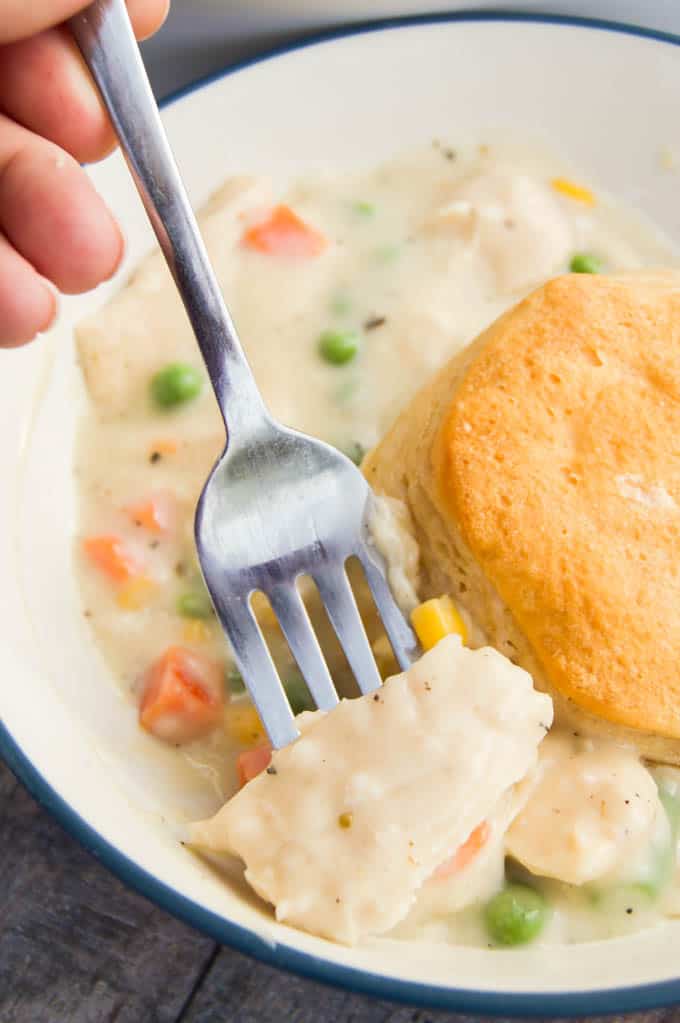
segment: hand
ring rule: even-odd
[[[94,85],[67,30],[60,23],[88,4],[85,0],[0,0],[0,345],[12,346],[24,343],[49,326],[56,315],[56,297],[46,280],[68,295],[87,291],[114,273],[122,257],[124,243],[119,228],[79,164],[101,159],[115,146],[113,132]],[[154,33],[166,17],[169,0],[127,0],[136,35],[140,40]]]

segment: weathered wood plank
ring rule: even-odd
[[[151,903],[125,888],[59,828],[0,763],[0,1022],[14,1023],[174,1023],[213,951],[213,943],[154,907]]]
[[[409,1008],[344,992],[282,973],[275,969],[257,964],[233,951],[222,948],[181,1018],[181,1023],[263,1023],[380,1023],[483,1023],[482,1018]],[[584,1023],[680,1023],[680,1009],[614,1017],[594,1017]]]

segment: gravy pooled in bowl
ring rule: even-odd
[[[498,315],[546,279],[567,272],[604,273],[672,262],[672,252],[659,238],[556,165],[521,152],[484,147],[460,152],[440,142],[361,175],[321,175],[298,182],[282,197],[257,178],[232,179],[206,204],[201,221],[206,243],[259,385],[273,413],[285,423],[326,439],[360,461],[422,384]],[[219,806],[233,790],[271,765],[262,726],[238,676],[202,583],[193,542],[193,511],[199,491],[224,442],[220,419],[185,314],[161,255],[146,259],[119,295],[77,330],[82,366],[92,402],[78,442],[82,526],[77,551],[84,604],[97,640],[139,709],[141,725],[159,741],[175,745],[189,772],[209,765],[220,782]],[[679,774],[666,767],[653,774],[634,752],[554,728],[539,747],[538,764],[526,766],[516,790],[501,793],[456,849],[422,886],[395,935],[498,945],[526,942],[587,940],[645,926],[673,909]],[[308,693],[265,601],[256,605],[295,711],[311,710]],[[431,601],[417,608],[418,632],[426,648],[448,632],[468,632],[475,647],[475,623],[463,620],[451,601]],[[411,550],[401,569],[400,593],[409,610],[420,599],[417,555],[398,507],[383,525],[401,551]],[[352,692],[347,666],[320,619],[321,635],[341,691]],[[397,672],[374,617],[367,624],[384,676]],[[549,849],[539,838],[555,808],[564,818]],[[594,777],[601,811],[594,817],[583,779]],[[632,806],[628,788],[645,793]],[[573,776],[568,793],[557,781]]]

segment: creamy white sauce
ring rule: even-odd
[[[204,236],[257,380],[274,415],[347,450],[371,447],[426,378],[510,305],[548,277],[566,271],[573,253],[592,252],[611,271],[675,262],[670,246],[599,193],[592,207],[569,198],[552,188],[552,178],[571,176],[562,166],[540,155],[491,147],[455,152],[439,142],[358,176],[321,174],[294,184],[283,200],[329,240],[321,257],[303,261],[272,258],[241,246],[242,231],[282,196],[273,195],[266,183],[246,178],[228,182],[202,213]],[[80,432],[77,463],[81,536],[112,533],[120,537],[154,585],[142,607],[122,609],[120,592],[76,550],[85,608],[96,637],[132,699],[138,700],[141,675],[167,646],[181,643],[228,664],[228,650],[214,619],[189,624],[176,613],[178,596],[201,588],[192,537],[193,506],[209,469],[223,444],[221,424],[209,387],[194,401],[172,412],[158,412],[149,401],[149,378],[170,361],[181,360],[200,368],[198,351],[167,270],[157,254],[139,269],[129,287],[79,329],[81,360],[93,403]],[[679,886],[667,885],[661,900],[646,900],[622,883],[616,842],[632,828],[637,871],[653,860],[664,826],[649,773],[631,754],[616,753],[608,767],[606,749],[591,752],[607,779],[607,835],[599,833],[592,815],[580,823],[578,792],[587,789],[589,773],[578,775],[575,790],[539,781],[534,790],[500,808],[490,820],[491,839],[459,877],[427,886],[398,935],[487,944],[478,906],[502,885],[507,845],[530,867],[551,874],[552,880],[533,879],[554,905],[551,922],[539,941],[586,940],[650,924],[663,912],[680,912]],[[231,724],[227,707],[224,729],[177,751],[180,759],[219,793],[233,791],[234,757],[250,741]],[[417,600],[417,556],[398,517],[385,516],[377,528],[385,554],[401,547],[401,555],[390,559],[393,582],[406,608]],[[360,355],[344,367],[329,365],[317,354],[318,335],[328,329],[355,330],[360,336]],[[168,495],[174,521],[159,535],[135,524],[128,507],[157,493]],[[572,859],[554,840],[552,851],[539,840],[551,807],[568,810],[579,846]],[[623,495],[659,514],[667,507],[664,484],[639,476],[614,480]],[[627,820],[625,796],[611,775],[613,761],[623,767],[619,783],[643,776],[649,813]],[[588,886],[564,883],[600,875],[604,863],[612,883],[595,898]],[[579,739],[549,737],[572,771]],[[272,631],[272,648],[283,675],[294,669],[286,647]],[[342,660],[325,631],[321,634],[342,683]],[[379,649],[381,641],[376,621],[369,617],[369,630]],[[261,606],[261,617],[271,625],[271,610]]]

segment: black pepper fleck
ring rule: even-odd
[[[160,541],[156,539],[156,540],[151,541],[149,544],[150,549],[155,549],[159,547]]]
[[[373,698],[374,702],[380,702],[380,696],[377,694],[375,694]]]
[[[626,913],[630,915],[633,913],[633,908],[631,907],[627,907],[626,909]]]
[[[386,316],[370,316],[364,323],[364,329],[368,331],[379,328],[386,323]]]
[[[271,765],[266,768],[266,773],[270,775],[277,775],[278,772],[276,767],[273,765]]]
[[[456,159],[457,155],[455,150],[451,148],[446,148],[442,151],[444,156],[447,160],[452,162]]]
[[[153,451],[150,455],[149,460],[151,464],[157,464],[162,458],[162,454],[158,451]]]

